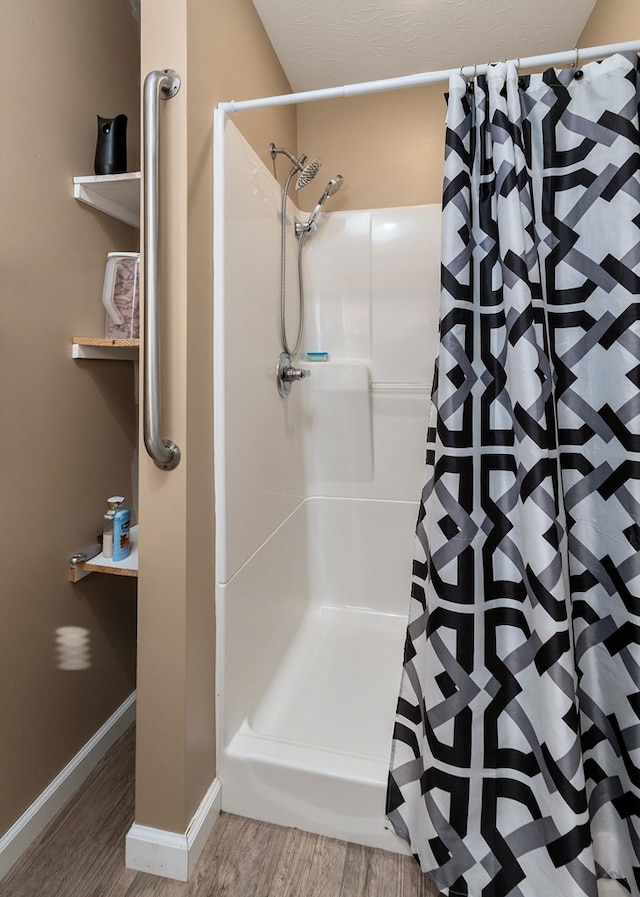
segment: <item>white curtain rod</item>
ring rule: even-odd
[[[289,105],[327,99],[331,99],[410,88],[448,81],[451,75],[460,72],[470,77],[486,73],[490,63],[485,63],[457,68],[374,81],[357,83],[336,87],[241,101],[221,102],[217,108],[227,113],[234,113],[251,109]],[[628,42],[530,57],[519,59],[520,69],[536,69],[542,67],[570,65],[629,51],[640,52],[640,40]]]

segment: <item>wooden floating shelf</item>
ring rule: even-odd
[[[73,192],[76,199],[136,228],[140,228],[140,189],[141,177],[140,172],[131,172],[123,174],[73,177]]]
[[[69,582],[77,582],[92,573],[103,573],[122,576],[133,577],[138,577],[138,526],[134,525],[130,531],[130,537],[131,551],[129,557],[122,561],[116,562],[107,558],[101,553],[87,562],[80,564],[69,564]]]
[[[140,339],[110,339],[74,336],[72,340],[72,358],[77,359],[122,360],[138,360]]]

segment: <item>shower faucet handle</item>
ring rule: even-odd
[[[285,381],[292,382],[300,380],[306,377],[310,376],[310,370],[306,369],[299,369],[291,365],[283,370],[283,378]]]
[[[279,394],[284,398],[289,394],[292,383],[303,379],[311,374],[310,370],[297,368],[292,364],[290,355],[286,352],[282,352],[278,359],[276,367],[276,377]]]

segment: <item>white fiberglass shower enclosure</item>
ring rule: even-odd
[[[279,352],[279,288],[281,187],[224,113],[216,112],[215,257],[216,280],[215,371],[219,772],[223,810],[373,846],[405,851],[405,844],[387,829],[384,812],[386,781],[409,599],[414,525],[422,482],[430,387],[437,337],[440,207],[434,206],[323,213],[304,246],[305,333],[298,365],[312,372],[283,399],[276,388],[275,367]],[[297,278],[293,217],[304,218],[291,204],[288,219],[287,283],[292,333],[297,322]],[[305,362],[305,352],[328,352],[327,362]],[[306,189],[319,193],[332,171]]]

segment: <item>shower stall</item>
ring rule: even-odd
[[[384,813],[386,780],[409,599],[413,532],[423,474],[430,382],[437,342],[440,208],[436,206],[332,212],[330,203],[317,212],[304,249],[305,332],[295,363],[311,372],[283,397],[278,393],[275,368],[280,348],[280,220],[283,189],[223,112],[216,112],[215,257],[215,396],[218,748],[223,810],[368,845],[403,851],[406,845],[387,829]],[[287,332],[296,331],[298,274],[295,222],[308,218],[289,201],[285,228],[286,250]]]

